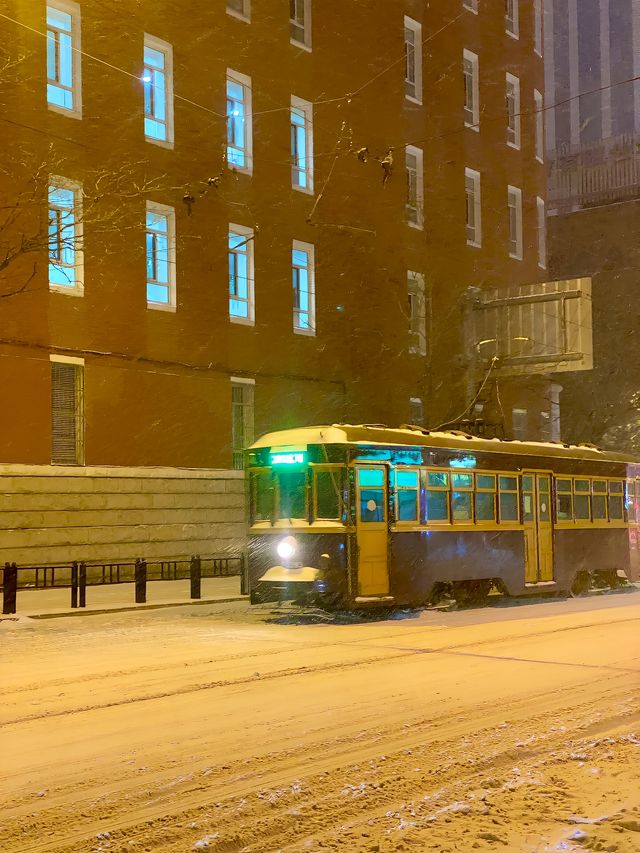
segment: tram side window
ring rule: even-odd
[[[476,474],[476,481],[475,504],[475,513],[476,521],[480,522],[485,521],[495,521],[496,507],[496,475]]]
[[[622,520],[624,516],[623,513],[623,483],[620,481],[609,481],[608,486],[609,495],[608,500],[608,506],[609,520]]]
[[[473,474],[451,473],[451,480],[452,489],[451,496],[452,518],[453,522],[468,521],[472,521],[472,500],[473,478]]]
[[[631,479],[627,481],[626,500],[626,506],[628,515],[628,519],[631,523],[636,521],[635,508],[635,481]]]
[[[385,509],[384,472],[378,469],[368,470],[360,469],[358,473],[359,499],[359,513],[361,522],[385,522]]]
[[[419,476],[417,470],[399,470],[396,470],[396,515],[397,521],[418,521],[419,517]]]
[[[533,477],[529,475],[523,475],[522,480],[523,506],[523,521],[528,522],[534,520],[534,488]],[[502,496],[501,499],[501,520],[505,520],[502,513]]]
[[[428,471],[427,476],[426,503],[426,514],[428,522],[445,521],[449,521],[448,502],[449,476],[448,472]]]
[[[576,479],[574,482],[574,495],[573,499],[574,509],[574,518],[577,520],[591,520],[591,505],[590,484],[589,480],[583,479]]]
[[[517,477],[505,476],[499,476],[499,514],[500,522],[519,522],[518,492],[518,481]],[[531,494],[524,494],[524,501],[525,514],[533,512],[533,498]],[[529,489],[532,494],[533,488],[532,477],[523,477],[523,491],[525,487],[525,481],[529,481]]]
[[[593,520],[607,520],[607,482],[604,480],[594,480],[592,486],[592,500]]]
[[[315,518],[325,520],[341,520],[342,514],[343,470],[338,468],[333,469],[323,469],[315,470],[314,475],[315,498],[316,502],[315,511]]]
[[[279,514],[280,519],[303,519],[307,518],[306,505],[306,471],[301,471],[278,472],[277,478],[278,482]]]
[[[569,479],[555,479],[556,491],[556,512],[557,520],[561,521],[565,520],[572,521],[573,517],[572,490],[572,481]]]
[[[274,492],[272,483],[270,470],[250,472],[250,516],[252,522],[259,521],[267,521],[272,519],[273,513],[273,498]]]

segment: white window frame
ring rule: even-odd
[[[521,108],[520,79],[507,71],[505,85],[505,97],[507,116],[507,131],[506,140],[509,147],[519,150],[521,145]],[[513,106],[513,112],[511,111],[510,102]]]
[[[81,51],[82,47],[81,40],[81,8],[79,4],[70,0],[55,0],[46,4],[45,17],[45,25],[48,33],[48,25],[46,21],[46,10],[51,9],[71,16],[71,43],[72,77],[71,91],[73,100],[73,108],[69,108],[50,102],[47,94],[47,104],[49,109],[72,118],[82,119],[82,82]],[[49,81],[47,72],[47,84],[63,88],[53,80]],[[47,35],[46,61],[48,62],[49,35]]]
[[[427,355],[427,304],[425,278],[423,274],[407,269],[407,285],[409,308],[409,352],[415,354],[423,356]]]
[[[522,197],[522,189],[509,185],[508,188],[508,235],[509,257],[518,260],[523,260],[523,220]],[[511,227],[512,219],[512,209],[515,213],[515,251],[512,250],[512,231]]]
[[[151,283],[147,275],[147,254],[146,241],[148,230],[146,223],[146,213],[153,213],[167,218],[167,252],[168,282],[158,282],[163,286],[168,286],[168,303],[162,303],[149,300],[147,291],[145,294],[147,309],[169,312],[176,312],[176,225],[175,208],[147,200],[145,211],[145,289]]]
[[[51,282],[49,267],[51,263],[48,250],[48,282],[50,291],[65,294],[71,296],[84,296],[84,263],[83,240],[83,192],[81,183],[72,181],[60,176],[51,176],[48,183],[48,191],[47,208],[50,212],[52,208],[49,198],[49,192],[51,188],[67,190],[73,192],[74,201],[73,208],[73,222],[68,224],[73,225],[74,231],[73,243],[74,259],[74,265],[67,267],[74,270],[74,284],[66,285]],[[50,251],[50,239],[48,234],[47,244]]]
[[[312,48],[311,25],[311,0],[295,0],[297,6],[301,7],[302,13],[302,23],[296,18],[290,18],[290,43],[295,46],[311,53]],[[294,35],[294,28],[302,28],[303,34],[303,39],[301,40]]]
[[[465,223],[466,231],[466,245],[478,248],[482,246],[482,215],[481,192],[481,176],[480,172],[469,168],[465,168],[465,203],[466,219]],[[469,182],[471,182],[473,191],[472,196],[473,200],[474,222],[470,224],[468,215],[469,209]]]
[[[292,246],[292,290],[294,290],[293,285],[293,271],[297,268],[293,263],[293,251],[303,251],[307,253],[308,257],[308,272],[309,318],[309,328],[303,328],[297,325],[295,302],[293,304],[293,327],[294,333],[307,336],[316,336],[316,307],[315,266],[315,248],[313,244],[293,239]]]
[[[409,226],[418,230],[423,230],[424,224],[424,157],[423,150],[415,146],[407,145],[405,149],[406,200],[405,210],[406,214],[406,221]],[[409,167],[408,158],[411,156],[415,157],[416,163],[415,173],[416,191],[416,203],[415,207],[411,204],[410,183],[410,174],[414,171]],[[415,222],[413,218],[415,215]]]
[[[300,192],[312,195],[314,191],[314,170],[313,147],[313,107],[312,103],[292,95],[291,100],[291,114],[294,110],[304,115],[304,124],[303,129],[306,149],[305,164],[304,169],[295,163],[301,161],[295,159],[293,147],[293,127],[300,127],[291,121],[291,128],[292,188]],[[306,186],[302,186],[299,182],[299,177],[303,173],[306,180]]]
[[[463,0],[463,7],[467,10],[477,15],[478,13],[478,0]]]
[[[413,103],[421,105],[423,96],[422,41],[422,24],[408,16],[404,16],[404,27],[405,37],[404,41],[405,57],[405,99]],[[414,81],[407,76],[407,64],[408,49],[407,30],[411,31],[413,35]],[[411,85],[413,88],[413,94],[409,93],[407,90]]]
[[[85,436],[86,426],[85,403],[85,358],[78,357],[50,354],[50,366],[55,363],[71,365],[82,369],[76,373],[76,382],[78,376],[80,377],[79,386],[76,390],[75,408],[74,412],[76,448],[76,460],[72,463],[54,461],[53,456],[53,424],[52,424],[51,447],[51,455],[52,465],[67,465],[72,464],[81,466],[85,464]],[[51,405],[53,401],[53,382],[52,371],[50,367],[51,379]],[[53,423],[53,405],[51,411],[51,418]]]
[[[478,55],[466,49],[463,50],[463,69],[465,98],[464,113],[464,120],[465,126],[479,133],[480,104],[479,99],[479,62]],[[471,109],[468,108],[467,99],[467,94],[471,92]],[[470,75],[468,72],[470,65]]]
[[[411,421],[414,426],[420,426],[424,424],[424,406],[422,398],[415,397],[411,397],[409,400]],[[413,410],[418,409],[419,407],[420,413],[420,418],[413,418]]]
[[[241,0],[242,12],[229,6],[229,0],[226,1],[226,11],[228,15],[244,22],[251,23],[251,0]]]
[[[534,92],[534,108],[535,112],[534,116],[535,124],[535,157],[540,163],[544,163],[544,101],[543,94],[536,89]]]
[[[229,149],[236,146],[230,146],[228,138],[229,117],[228,96],[227,94],[227,141],[226,146],[228,167],[238,172],[251,175],[253,171],[253,144],[252,121],[252,88],[251,77],[250,77],[227,67],[225,83],[225,95],[228,82],[243,86],[244,124],[244,146],[245,166],[240,166],[229,161]]]
[[[236,470],[242,470],[244,466],[243,451],[246,448],[236,449],[236,437],[234,407],[237,403],[233,399],[233,390],[240,386],[243,390],[250,387],[252,391],[250,402],[243,399],[240,404],[242,415],[243,444],[247,446],[253,443],[255,435],[255,379],[231,376],[231,434],[232,468]],[[250,412],[250,424],[247,416]]]
[[[511,37],[515,39],[519,39],[519,0],[506,0],[505,7],[505,32]]]
[[[544,22],[542,4],[542,0],[533,0],[533,15],[534,37],[534,50],[535,54],[541,57],[543,56],[544,26]]]
[[[143,109],[143,119],[145,123],[147,118],[159,124],[164,124],[166,135],[166,139],[161,139],[147,135],[145,126],[145,141],[169,149],[174,149],[174,104],[173,81],[173,50],[172,45],[145,32],[143,39],[143,50],[147,47],[160,53],[164,56],[165,63],[164,68],[164,79],[165,117],[164,121],[153,115],[147,116]],[[144,52],[143,55],[143,73],[142,80],[144,85],[146,74],[144,67]]]
[[[228,258],[235,253],[229,245],[229,239],[233,233],[246,239],[244,246],[247,262],[247,295],[246,299],[248,316],[246,318],[231,314],[231,304],[232,296],[230,288],[230,277],[228,278],[229,288],[229,321],[236,324],[251,326],[255,326],[255,277],[254,254],[254,229],[230,222],[228,230],[228,242],[227,246]],[[236,301],[244,301],[240,299]]]
[[[546,226],[546,213],[545,200],[538,196],[536,199],[537,223],[538,245],[538,266],[542,269],[547,269],[547,249]]]

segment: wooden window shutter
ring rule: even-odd
[[[83,464],[84,447],[83,378],[83,365],[53,361],[51,365],[52,443],[52,464]]]

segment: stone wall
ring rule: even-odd
[[[206,555],[239,553],[244,547],[244,479],[241,471],[161,468],[82,467],[0,465],[0,566],[9,561],[24,564],[66,563],[74,560],[95,561],[127,561],[139,557],[149,559],[189,557],[193,553]]]

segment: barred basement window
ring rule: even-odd
[[[84,465],[84,363],[80,360],[67,360],[52,357],[51,362],[51,456],[52,464]]]
[[[252,380],[232,378],[232,468],[237,469],[243,469],[243,451],[254,441],[254,413],[255,385]]]

